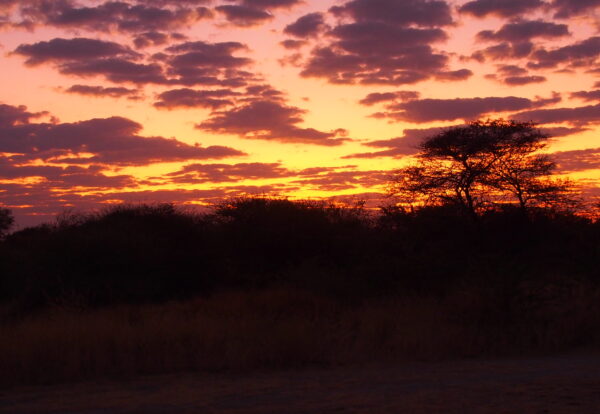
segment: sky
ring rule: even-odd
[[[189,207],[204,206],[241,195],[271,195],[350,202],[364,200],[373,205],[385,202],[386,187],[394,170],[410,163],[420,141],[444,128],[479,119],[499,118],[532,121],[552,137],[547,149],[557,162],[557,174],[577,180],[587,198],[600,197],[600,0],[53,0],[0,0],[0,206],[12,209],[20,227],[48,221],[64,211],[90,211],[113,203],[170,202]]]

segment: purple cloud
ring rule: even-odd
[[[562,173],[569,173],[595,169],[600,169],[600,148],[589,148],[589,149],[569,151],[559,152],[552,153],[553,158],[556,162],[559,170]]]
[[[173,6],[178,7],[197,6],[210,4],[212,0],[135,0],[139,4],[145,4],[150,6],[161,7]]]
[[[60,73],[82,77],[102,77],[114,83],[128,82],[137,84],[180,85],[186,86],[205,85],[228,87],[241,87],[260,81],[260,78],[244,69],[253,62],[248,58],[236,56],[238,52],[247,50],[246,46],[237,42],[210,43],[201,41],[180,43],[168,47],[161,53],[157,53],[144,60],[141,55],[119,44],[91,39],[78,38],[76,39],[55,39],[51,41],[19,46],[14,53],[28,57],[27,64],[34,65],[50,62],[54,64]]]
[[[32,66],[48,62],[60,62],[72,60],[81,60],[105,58],[125,57],[134,58],[140,56],[128,48],[113,42],[84,38],[76,38],[70,39],[56,38],[49,41],[44,41],[33,44],[25,44],[18,46],[14,53],[28,58],[25,63]]]
[[[436,75],[447,80],[463,80],[468,74],[467,70],[452,71],[447,68],[449,58],[447,54],[435,51],[433,45],[447,39],[447,33],[440,28],[453,23],[450,7],[445,1],[407,0],[352,0],[340,6],[333,6],[328,13],[338,19],[338,24],[326,32],[329,43],[316,46],[302,67],[301,76],[324,78],[331,83],[372,85],[377,84],[400,85],[417,83],[431,78]]]
[[[146,32],[177,29],[183,26],[189,26],[201,20],[212,18],[212,13],[208,8],[197,6],[202,3],[184,2],[138,2],[134,5],[124,1],[107,1],[91,6],[78,6],[70,1],[24,1],[19,5],[17,17],[21,19],[14,24],[30,27],[42,25],[64,28],[106,32],[118,31],[125,32]]]
[[[513,65],[499,65],[498,68],[498,72],[503,75],[506,76],[522,76],[528,74],[527,70],[519,66]]]
[[[248,49],[244,44],[237,42],[208,43],[202,41],[188,42],[169,47],[166,51],[175,54],[170,58],[169,63],[174,66],[204,66],[226,68],[235,68],[247,65],[251,63],[250,59],[242,57],[234,57],[233,53],[246,50]]]
[[[302,3],[302,0],[224,0],[238,5],[259,10],[267,11],[271,11],[279,9],[290,9],[293,7]]]
[[[476,51],[470,57],[476,60],[482,62],[486,61],[487,59],[500,61],[502,60],[515,59],[519,59],[527,57],[533,52],[534,48],[533,43],[526,41],[523,42],[515,43],[504,42]]]
[[[517,17],[540,8],[546,4],[540,0],[473,0],[466,3],[459,8],[459,12],[472,15],[481,18],[491,15],[494,15],[502,17]]]
[[[103,76],[108,80],[115,83],[129,82],[139,84],[164,84],[169,82],[164,75],[162,67],[156,64],[148,64],[132,62],[126,59],[118,58],[109,58],[107,59],[92,59],[88,60],[84,59],[69,62],[59,65],[59,71],[63,74],[84,77]]]
[[[136,100],[141,99],[139,95],[139,91],[135,89],[130,89],[122,87],[106,87],[100,86],[78,85],[73,85],[64,91],[71,94],[76,94],[95,97],[109,97],[114,98],[127,97],[132,100]]]
[[[338,46],[342,49],[347,52],[359,54],[362,56],[373,56],[378,57],[383,53],[390,53],[394,56],[403,56],[408,53],[413,53],[417,54],[424,51],[419,49],[421,46],[447,39],[447,35],[442,29],[432,28],[421,29],[417,28],[380,25],[370,22],[362,23],[342,25],[338,26],[332,30],[331,35],[339,39]],[[409,62],[399,62],[407,66]],[[393,38],[387,38],[387,36],[393,36]]]
[[[432,74],[445,70],[448,60],[447,56],[434,52],[429,43],[445,39],[445,33],[438,29],[399,28],[391,26],[372,24],[351,24],[336,27],[330,34],[337,40],[328,47],[315,48],[301,74],[305,77],[323,77],[334,83],[390,84],[394,85],[411,84],[430,78]]]
[[[71,123],[30,123],[32,115],[27,112],[25,107],[13,107],[4,104],[0,109],[3,114],[0,119],[4,121],[0,126],[0,152],[15,154],[10,158],[14,162],[28,162],[34,160],[67,164],[145,165],[161,162],[169,162],[199,159],[216,159],[246,154],[228,147],[214,146],[204,148],[198,145],[194,146],[176,140],[159,137],[143,137],[138,135],[143,126],[133,121],[119,117],[96,119]]]
[[[165,71],[169,77],[169,83],[188,86],[201,85],[217,85],[225,87],[241,87],[258,80],[255,75],[242,69],[252,63],[251,59],[233,55],[239,52],[248,50],[244,44],[237,42],[208,43],[200,41],[187,42],[167,48],[160,58],[166,65]]]
[[[600,8],[600,0],[552,0],[551,6],[556,10],[555,17],[558,18],[569,18],[575,16],[593,12],[596,8]]]
[[[568,123],[572,125],[581,126],[591,124],[596,124],[600,123],[600,104],[581,107],[571,108],[542,109],[520,112],[513,115],[514,119],[525,121],[531,121],[542,124],[561,123]]]
[[[383,102],[394,101],[398,100],[403,101],[418,99],[420,95],[420,93],[416,91],[395,91],[397,92],[376,93],[372,93],[367,95],[366,97],[359,101],[359,103],[366,106],[371,106]]]
[[[346,16],[351,17],[358,22],[372,22],[387,23],[396,26],[400,26],[413,24],[426,27],[441,26],[453,24],[451,10],[448,4],[444,1],[435,0],[431,1],[417,0],[352,0],[341,6],[336,6],[331,9],[332,13],[337,16]]]
[[[594,65],[600,54],[600,37],[596,36],[584,40],[571,45],[566,46],[551,50],[541,49],[536,50],[532,55],[532,61],[528,63],[528,67],[533,68],[554,68],[561,64],[565,64],[568,66],[581,66]]]
[[[285,48],[288,49],[298,49],[302,47],[307,44],[307,42],[303,40],[289,39],[287,39],[279,43]]]
[[[301,0],[237,0],[238,2],[247,6],[270,10],[271,9],[286,8],[290,8],[299,4],[303,1]]]
[[[374,170],[363,171],[354,169],[342,171],[336,171],[333,169],[329,169],[321,174],[293,181],[303,188],[308,188],[323,191],[343,191],[356,188],[357,186],[366,187],[373,187],[382,185],[389,181],[389,173],[384,171]]]
[[[312,13],[301,17],[293,23],[285,27],[284,32],[285,34],[301,38],[305,38],[315,36],[319,34],[327,28],[324,18],[323,13]]]
[[[228,21],[237,26],[244,27],[248,27],[262,24],[263,23],[274,18],[274,16],[267,11],[243,5],[224,5],[216,7],[217,11],[225,15]]]
[[[20,166],[16,165],[7,158],[0,157],[0,178],[12,180],[22,178],[30,178],[35,177],[44,179],[44,184],[53,188],[68,188],[77,187],[113,189],[136,186],[136,181],[132,176],[124,175],[108,176],[102,173],[102,169],[95,166],[84,167],[74,166],[62,167],[44,165],[46,166],[34,165]]]
[[[522,21],[512,22],[504,25],[496,32],[489,30],[482,31],[477,34],[477,39],[481,41],[506,41],[516,43],[530,40],[534,38],[543,38],[550,39],[563,37],[571,35],[566,24],[557,24],[538,20],[536,21]]]
[[[1,0],[0,3],[0,11],[9,11],[19,3],[19,0]]]
[[[498,65],[498,74],[489,74],[485,76],[488,79],[500,82],[510,86],[520,86],[529,84],[547,82],[547,77],[536,75],[530,75],[526,69],[515,65]]]
[[[414,155],[419,152],[419,146],[426,138],[434,136],[443,131],[451,127],[431,127],[433,128],[415,129],[405,129],[401,137],[384,140],[371,141],[362,145],[374,148],[383,148],[383,150],[372,152],[358,153],[345,156],[341,158],[348,159],[370,159],[386,157],[401,158]],[[551,137],[563,137],[579,133],[586,130],[581,128],[553,127],[555,128],[542,128],[541,131]]]
[[[14,106],[0,103],[0,129],[9,128],[29,124],[33,120],[48,115],[48,112],[31,113],[27,111],[27,107],[22,105],[20,106]]]
[[[342,157],[346,159],[359,158],[368,159],[386,157],[401,158],[419,153],[419,146],[424,139],[435,135],[446,128],[433,127],[435,128],[415,129],[404,129],[403,136],[391,139],[374,141],[362,144],[366,146],[376,148],[385,148],[384,150],[373,152],[369,152],[353,154]]]
[[[311,128],[303,128],[296,126],[303,121],[302,115],[307,111],[275,101],[263,100],[256,100],[242,106],[226,111],[215,112],[209,119],[197,125],[197,128],[219,134],[234,134],[247,139],[253,139],[272,140],[287,143],[304,143],[329,146],[340,145],[348,139],[336,138],[337,132],[324,132]]]
[[[542,83],[547,81],[547,78],[543,76],[535,76],[510,76],[503,79],[503,82],[508,85],[514,86],[518,86],[530,84],[535,83]]]
[[[546,127],[540,128],[542,132],[552,138],[557,138],[569,136],[581,133],[589,130],[588,128],[580,127],[568,127],[561,126],[557,127]]]
[[[295,173],[285,168],[279,163],[240,163],[236,164],[191,164],[184,167],[180,170],[167,175],[173,183],[213,183],[236,182],[247,180],[272,179],[294,176]]]
[[[241,94],[227,89],[211,90],[194,90],[185,88],[167,91],[162,93],[158,97],[158,101],[153,105],[157,108],[162,109],[189,108],[195,108],[193,107],[216,109],[226,106],[230,106],[235,103],[231,98]]]
[[[142,33],[136,36],[133,41],[136,48],[141,49],[153,46],[159,46],[167,44],[173,37],[178,38],[182,35],[171,35],[166,33],[155,31]]]
[[[272,12],[277,9],[286,8],[288,9],[296,5],[301,3],[301,0],[226,0],[235,4],[229,5],[220,5],[215,8],[217,11],[225,15],[226,19],[235,26],[244,27],[249,27],[262,24],[273,19],[274,17]]]
[[[462,81],[467,79],[474,75],[472,71],[468,69],[459,69],[461,70],[449,71],[441,71],[435,74],[434,78],[439,81]]]
[[[570,94],[570,98],[580,99],[587,102],[600,101],[600,89],[596,89],[598,90],[588,91],[584,91],[574,92]]]
[[[387,111],[374,115],[378,117],[390,118],[399,121],[422,123],[437,121],[472,120],[488,114],[532,108],[537,106],[536,102],[529,99],[511,96],[506,97],[466,98],[444,99],[427,99],[413,100],[406,102],[396,103],[386,107]]]

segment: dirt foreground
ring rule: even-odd
[[[579,354],[556,357],[479,361],[404,363],[391,366],[374,365],[363,367],[350,367],[237,375],[231,374],[197,374],[151,377],[119,382],[100,382],[63,386],[24,388],[0,391],[0,413],[22,414],[49,413],[73,414],[186,413],[271,413],[276,414],[325,413],[524,413],[600,413],[600,355]]]

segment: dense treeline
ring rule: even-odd
[[[411,212],[396,208],[384,208],[377,212],[366,211],[362,206],[341,207],[320,202],[262,198],[241,198],[220,204],[207,214],[189,213],[167,204],[111,207],[98,213],[64,216],[55,223],[17,231],[0,242],[0,301],[22,311],[53,305],[95,307],[121,303],[154,303],[207,295],[222,291],[288,287],[312,291],[347,301],[390,295],[416,295],[441,296],[467,287],[493,292],[494,301],[527,294],[525,286],[566,286],[600,283],[600,223],[569,214],[539,209],[525,215],[517,208],[508,207],[482,214],[476,222],[452,205],[422,208]]]
[[[14,232],[0,241],[0,373],[0,385],[36,384],[188,371],[244,370],[352,364],[370,362],[534,354],[600,347],[600,272],[597,259],[600,252],[600,224],[571,214],[531,208],[525,215],[519,206],[491,210],[474,218],[459,205],[452,204],[409,210],[393,207],[371,213],[360,206],[340,207],[318,202],[257,198],[245,198],[223,203],[206,214],[194,214],[169,205],[116,206],[94,214],[63,215],[56,223]]]

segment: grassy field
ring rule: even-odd
[[[345,303],[309,292],[284,288],[250,292],[231,292],[183,302],[171,302],[160,305],[127,305],[91,310],[56,307],[18,318],[5,318],[0,327],[0,380],[3,386],[45,384],[104,378],[123,378],[147,374],[205,371],[242,371],[409,360],[432,360],[505,355],[541,354],[600,345],[600,292],[581,286],[558,289],[545,285],[534,301],[530,296],[536,287],[529,287],[510,304],[515,316],[511,317],[500,302],[482,292],[459,291],[442,299],[418,297],[389,297],[357,303]]]

